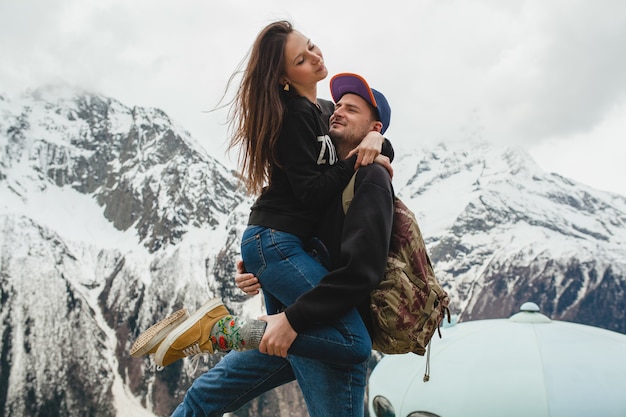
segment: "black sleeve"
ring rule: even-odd
[[[390,141],[386,138],[385,137],[382,147],[381,154],[388,157],[390,161],[394,161],[395,153]]]
[[[388,253],[393,221],[393,191],[389,175],[383,167],[376,163],[359,169],[356,179],[354,196],[344,220],[341,235],[340,262],[339,267],[326,275],[319,285],[300,296],[295,303],[287,308],[285,313],[294,330],[300,332],[321,323],[329,323],[340,317],[366,300],[383,277]]]

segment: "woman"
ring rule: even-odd
[[[242,236],[242,258],[248,270],[258,277],[263,287],[268,315],[260,319],[268,323],[259,347],[260,352],[286,357],[288,353],[312,359],[344,364],[361,363],[370,356],[371,340],[359,313],[353,308],[342,317],[322,326],[316,317],[291,319],[283,310],[294,303],[299,296],[315,286],[328,271],[306,251],[305,245],[314,235],[323,210],[345,187],[357,167],[375,161],[384,164],[389,162],[379,155],[384,139],[378,132],[369,133],[359,147],[351,152],[346,160],[339,161],[333,144],[328,134],[328,119],[334,108],[333,102],[317,99],[317,83],[328,76],[320,49],[288,22],[280,21],[269,25],[257,36],[230,112],[232,135],[229,148],[241,147],[240,161],[246,186],[251,193],[262,193],[251,209],[248,227]],[[164,366],[186,355],[219,350],[255,348],[264,330],[253,322],[242,326],[230,317],[220,301],[212,300],[171,332],[163,342],[153,337],[151,347],[158,365]],[[134,356],[150,352],[144,344],[134,349]],[[227,338],[227,343],[220,345],[219,341]],[[228,339],[234,334],[236,340]]]
[[[270,315],[261,318],[269,323],[259,349],[265,353],[286,356],[287,352],[315,359],[354,363],[363,361],[369,356],[371,349],[369,336],[358,313],[353,309],[347,315],[327,326],[319,326],[316,317],[294,318],[282,310],[296,302],[297,297],[316,285],[328,271],[307,253],[304,244],[314,236],[322,212],[332,199],[339,195],[353,174],[358,155],[363,159],[362,164],[371,163],[380,151],[383,137],[374,131],[348,159],[339,161],[328,132],[328,118],[335,107],[331,102],[317,99],[317,84],[328,75],[320,49],[287,22],[277,22],[268,26],[257,39],[235,103],[234,132],[230,147],[241,146],[241,159],[248,189],[256,193],[267,183],[251,210],[248,226],[242,237],[242,257],[247,270],[258,277],[263,287],[267,310]],[[290,333],[292,346],[284,336]]]

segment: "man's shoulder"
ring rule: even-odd
[[[375,185],[377,189],[386,191],[393,194],[392,178],[386,168],[379,164],[374,163],[360,168],[356,174],[354,186],[355,192],[363,184]]]
[[[391,182],[391,177],[389,173],[385,167],[377,163],[373,163],[362,167],[358,170],[355,180],[360,181],[372,179],[380,179],[386,181]]]
[[[333,113],[335,108],[335,104],[331,101],[325,99],[321,99],[319,97],[317,101],[322,113],[327,114],[329,115]]]

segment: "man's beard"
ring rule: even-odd
[[[350,134],[346,134],[346,132],[333,132],[332,129],[329,133],[329,135],[333,141],[337,150],[340,159],[345,159],[348,152],[357,147],[366,134],[361,137],[354,137]]]

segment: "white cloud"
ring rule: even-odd
[[[216,156],[223,159],[225,135],[225,111],[205,113],[217,103],[233,70],[244,56],[259,30],[270,21],[286,17],[322,48],[331,74],[344,71],[359,72],[388,97],[394,110],[389,136],[397,144],[465,139],[469,136],[526,144],[544,168],[566,174],[566,164],[543,156],[548,149],[572,160],[599,141],[608,149],[618,149],[626,129],[619,120],[626,98],[626,55],[621,52],[626,34],[626,3],[620,0],[529,0],[509,1],[493,0],[459,1],[407,0],[383,3],[371,0],[341,2],[327,0],[299,3],[286,0],[224,0],[220,2],[148,0],[25,0],[0,3],[0,49],[4,55],[0,72],[0,90],[10,94],[45,83],[62,81],[91,89],[116,98],[128,105],[160,107],[193,133]],[[620,162],[600,155],[592,161],[599,166],[582,175],[588,184],[626,194],[626,187],[613,179],[626,173]],[[327,82],[320,84],[319,95],[328,99]]]
[[[587,132],[572,135],[550,138],[530,148],[530,153],[542,167],[550,167],[549,170],[602,190],[617,192],[626,195],[624,184],[626,173],[624,166],[624,155],[626,155],[626,143],[624,139],[624,120],[626,120],[626,102],[620,105],[613,107],[594,128]]]
[[[515,139],[538,142],[554,136],[574,135],[591,130],[600,122],[616,103],[623,102],[626,97],[626,56],[616,52],[624,47],[623,43],[626,38],[626,3],[610,2],[553,1],[537,3],[529,2],[529,7],[521,21],[521,35],[514,46],[504,51],[501,61],[490,69],[488,87],[489,111],[492,115],[497,132],[501,134],[509,132]]]

